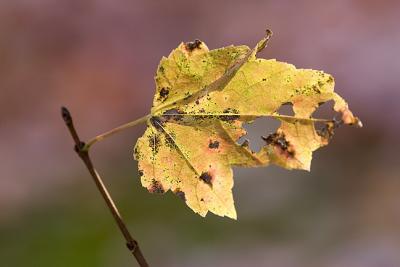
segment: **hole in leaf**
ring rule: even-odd
[[[262,117],[257,119],[253,123],[245,124],[244,125],[245,130],[246,128],[247,134],[239,139],[237,143],[242,144],[247,138],[249,141],[249,146],[252,151],[258,151],[265,145],[265,141],[260,136],[267,136],[272,133],[276,132],[277,128],[281,125],[279,121],[273,118],[269,117]]]
[[[277,111],[280,115],[293,116],[295,115],[293,110],[292,105],[291,103],[286,103],[288,104],[283,104]]]
[[[339,114],[338,113],[334,111],[333,106],[334,108],[334,102],[335,101],[331,100],[324,103],[320,103],[322,104],[313,112],[312,117],[317,118],[322,118],[330,120],[331,119],[332,119]]]
[[[320,122],[315,122],[314,125],[315,129],[317,132],[318,133],[322,132],[325,127],[326,127],[326,123]]]

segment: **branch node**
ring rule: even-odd
[[[86,146],[85,142],[80,141],[80,143],[75,145],[74,148],[75,152],[79,154],[80,155],[82,154],[80,153],[86,152],[88,151],[84,150],[85,144]]]
[[[135,241],[129,241],[131,242],[127,242],[126,245],[129,250],[133,253],[135,252],[138,247],[138,243]]]

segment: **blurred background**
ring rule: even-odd
[[[93,160],[148,260],[152,266],[182,266],[365,267],[400,267],[400,169],[398,137],[400,133],[400,60],[399,1],[348,0],[334,1],[222,1],[56,0],[0,0],[0,266],[135,266],[119,232],[87,171],[72,149],[72,140],[60,117],[60,106],[65,105],[71,110],[79,133],[86,140],[109,129],[148,113],[150,109],[154,90],[153,76],[159,61],[181,42],[198,38],[206,42],[210,49],[232,44],[245,44],[252,46],[262,37],[267,26],[275,32],[270,44],[259,56],[290,62],[301,68],[321,69],[335,76],[337,92],[349,101],[351,109],[363,120],[364,128],[343,127],[338,130],[331,144],[315,153],[311,172],[284,170],[274,166],[260,169],[235,169],[234,195],[238,214],[238,222],[209,214],[205,219],[195,214],[170,192],[162,196],[150,194],[139,184],[136,162],[132,158],[133,145],[144,130],[143,125],[95,145],[92,152]],[[250,140],[272,131],[276,124],[270,120],[258,120],[251,128]]]

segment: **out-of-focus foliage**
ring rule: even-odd
[[[131,159],[131,146],[144,131],[143,125],[110,139],[95,147],[92,152],[93,159],[134,236],[138,239],[151,266],[179,267],[226,266],[233,267],[254,266],[295,267],[323,266],[328,267],[346,266],[360,267],[400,266],[400,212],[399,145],[396,141],[400,133],[399,77],[400,61],[399,0],[357,0],[335,1],[302,0],[256,1],[221,0],[203,1],[171,0],[167,1],[119,0],[112,1],[52,0],[1,0],[0,8],[0,266],[31,267],[87,267],[132,266],[133,261],[114,222],[80,160],[72,150],[70,137],[59,117],[59,107],[66,104],[73,112],[79,133],[86,139],[117,125],[148,113],[154,96],[154,73],[161,57],[168,54],[182,40],[203,39],[211,50],[229,44],[254,44],[265,25],[274,29],[274,38],[258,56],[291,63],[298,67],[324,70],[335,77],[335,90],[350,102],[352,111],[361,117],[365,127],[360,131],[351,127],[341,127],[328,147],[314,151],[311,172],[291,171],[273,166],[266,168],[233,168],[235,183],[233,190],[235,204],[240,220],[234,221],[209,214],[205,220],[193,212],[171,192],[161,195],[152,195],[140,186],[136,162]],[[244,125],[253,150],[257,151],[265,143],[260,137],[276,130],[278,121],[268,118],[259,118],[252,124]],[[320,118],[333,118],[330,102],[321,106],[313,116]],[[287,105],[278,111],[286,114]]]

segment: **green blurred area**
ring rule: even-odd
[[[141,187],[139,180],[135,175],[136,166],[123,159],[119,160],[115,158],[113,162],[125,162],[121,165],[116,163],[115,168],[101,168],[111,192],[132,233],[139,242],[145,255],[153,266],[201,266],[202,261],[207,267],[222,259],[221,266],[227,265],[242,253],[249,254],[254,250],[278,247],[299,252],[298,266],[305,266],[317,261],[327,253],[333,252],[354,238],[355,228],[362,230],[363,225],[348,214],[354,211],[354,203],[365,194],[362,184],[375,183],[374,178],[369,176],[370,169],[380,149],[378,138],[374,144],[365,137],[356,137],[352,146],[344,146],[343,139],[339,137],[339,142],[317,153],[312,172],[282,170],[276,167],[253,169],[235,169],[236,182],[234,192],[239,219],[235,221],[210,214],[203,218],[194,213],[178,198],[170,192],[163,195],[151,194]],[[75,182],[60,190],[48,201],[34,205],[21,216],[0,226],[0,259],[5,266],[132,266],[133,259],[124,244],[124,240],[88,173],[77,178]],[[253,266],[257,266],[258,259],[254,259]],[[330,155],[342,155],[340,159]]]
[[[0,226],[0,256],[2,263],[8,266],[130,266],[131,256],[124,246],[124,241],[98,192],[88,176],[79,178],[80,182],[59,192],[60,197],[25,212],[23,216]],[[226,242],[233,242],[240,246],[240,242],[247,240],[268,238],[268,242],[279,241],[296,236],[298,226],[296,221],[308,211],[301,202],[296,202],[296,207],[287,207],[263,218],[262,213],[254,219],[242,218],[238,221],[218,217],[210,214],[205,219],[191,212],[182,201],[170,193],[161,196],[149,194],[138,182],[132,183],[131,178],[126,176],[127,172],[119,175],[124,179],[117,179],[111,187],[115,193],[115,199],[132,233],[139,241],[145,254],[155,266],[165,266],[169,263],[178,263],[180,259],[203,247],[223,247]],[[239,209],[241,205],[239,200],[237,205]]]

